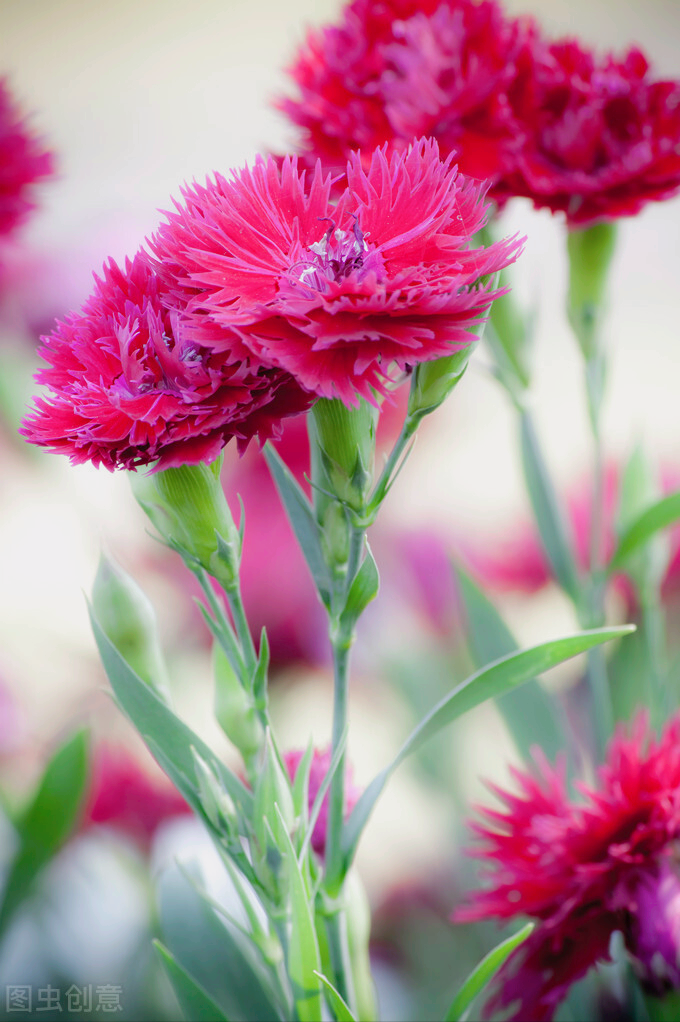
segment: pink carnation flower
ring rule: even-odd
[[[500,197],[526,196],[538,207],[547,207],[553,212],[564,212],[570,225],[581,228],[599,221],[637,214],[648,201],[666,199],[680,190],[680,81],[652,80],[645,56],[634,47],[620,59],[610,54],[598,59],[576,41],[565,40],[535,48],[533,72],[517,83],[511,94],[511,103],[522,141],[510,172],[505,171],[494,193]]]
[[[470,249],[470,238],[487,220],[482,187],[458,175],[451,159],[441,162],[436,141],[421,140],[401,155],[375,150],[365,170],[358,154],[351,155],[347,170],[347,187],[336,203],[330,200],[331,182],[318,165],[308,180],[294,159],[286,158],[278,169],[275,159],[258,159],[253,168],[183,190],[184,203],[168,216],[152,242],[160,274],[179,307],[188,309],[187,337],[218,352],[228,350],[291,373],[304,388],[320,396],[356,404],[358,394],[372,400],[374,390],[384,391],[395,370],[453,353],[473,341],[471,330],[480,324],[498,293],[486,278],[516,259],[523,245],[516,237],[481,249]]]
[[[335,170],[351,150],[385,143],[401,149],[417,134],[435,136],[445,156],[454,150],[462,172],[491,181],[490,196],[500,205],[513,196],[526,196],[537,206],[564,213],[572,228],[635,214],[649,201],[668,198],[680,189],[680,82],[652,79],[646,57],[635,47],[622,57],[597,57],[575,40],[547,41],[529,18],[509,19],[493,0],[386,0],[356,0],[345,7],[339,24],[311,32],[290,71],[298,95],[280,101],[279,107],[303,130],[304,159],[322,158]]]
[[[530,21],[505,19],[499,6],[489,0],[480,3],[475,0],[392,0],[382,4],[372,0],[358,0],[345,6],[340,24],[311,31],[290,72],[297,88],[297,96],[281,100],[280,107],[303,131],[305,152],[340,169],[349,151],[358,148],[372,148],[390,140],[398,149],[407,145],[414,136],[435,135],[444,155],[455,151],[462,172],[480,178],[497,178],[517,138],[506,93],[526,63],[535,31]]]
[[[10,233],[20,224],[35,205],[34,187],[35,183],[51,175],[54,170],[53,156],[31,132],[11,96],[6,80],[0,78],[0,236]]]
[[[517,795],[492,787],[505,806],[504,811],[481,810],[484,819],[471,825],[482,846],[472,853],[485,862],[486,889],[474,893],[471,903],[454,914],[458,922],[493,918],[502,921],[526,916],[538,921],[533,933],[513,954],[499,974],[497,990],[487,1007],[490,1012],[511,1008],[513,1020],[550,1020],[571,985],[597,963],[609,960],[609,942],[614,931],[620,931],[644,986],[657,994],[680,985],[680,877],[676,865],[677,842],[680,837],[680,715],[670,720],[658,741],[650,732],[645,713],[638,716],[628,737],[621,727],[609,745],[606,764],[599,768],[596,788],[578,785],[582,800],[569,800],[563,762],[553,769],[537,749],[533,772],[512,771],[521,792]]]
[[[322,784],[328,772],[332,757],[330,748],[322,752],[314,749],[309,776],[308,803],[310,813]],[[329,793],[327,792],[322,803],[320,812],[313,831],[311,842],[314,851],[322,857],[324,856],[328,821]],[[347,769],[345,788],[345,815],[349,816],[361,793],[352,783],[351,771]],[[283,759],[286,769],[293,782],[304,754],[302,751],[295,750],[284,753]]]
[[[190,808],[182,796],[163,777],[154,782],[132,755],[121,748],[102,746],[97,750],[92,767],[90,786],[83,822],[85,828],[95,825],[106,825],[131,837],[144,849],[148,848],[156,830],[164,821],[175,816],[191,813]]]
[[[95,278],[95,289],[80,313],[68,316],[43,343],[40,353],[48,363],[35,377],[51,391],[47,397],[39,397],[21,432],[31,442],[69,455],[73,463],[91,462],[97,466],[132,469],[155,462],[157,469],[214,459],[233,436],[243,448],[256,433],[264,440],[275,432],[281,417],[304,410],[312,400],[287,373],[264,367],[252,356],[247,361],[224,346],[218,353],[201,346],[186,336],[181,313],[167,310],[160,280],[141,251],[122,271],[112,260],[104,267],[103,278]]]

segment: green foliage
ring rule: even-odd
[[[81,730],[66,741],[57,751],[48,764],[32,799],[16,824],[18,840],[18,849],[9,867],[0,907],[0,933],[4,933],[15,912],[30,893],[36,878],[69,837],[77,824],[87,786],[88,770],[87,733]]]
[[[445,1022],[464,1022],[469,1016],[469,1012],[476,997],[482,992],[510,955],[519,945],[525,941],[534,928],[534,924],[529,923],[519,931],[496,946],[478,965],[463,984],[454,999],[445,1018]]]

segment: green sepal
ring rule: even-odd
[[[284,894],[281,884],[285,881],[281,870],[283,851],[295,824],[295,815],[290,781],[281,761],[268,728],[265,737],[264,758],[255,786],[252,820],[256,847],[252,850],[256,871],[274,899],[280,901]],[[283,818],[283,828],[280,822]]]
[[[568,317],[584,356],[589,363],[598,357],[598,336],[601,323],[602,307],[605,296],[610,265],[615,250],[617,229],[615,222],[602,222],[583,229],[569,230],[567,245],[569,260],[569,284],[567,302]]]
[[[311,573],[322,603],[329,609],[332,589],[332,581],[324,558],[320,530],[312,507],[306,495],[272,444],[268,441],[264,447],[264,455],[292,527]]]
[[[159,940],[155,939],[151,942],[157,952],[174,990],[185,1018],[189,1022],[230,1022],[230,1020],[201,986],[180,964],[167,948]]]
[[[15,821],[19,846],[6,874],[0,909],[0,933],[4,933],[19,906],[31,892],[37,877],[74,831],[81,811],[88,783],[88,733],[81,729],[62,744],[47,765],[34,795],[27,807]]]
[[[356,407],[348,407],[341,400],[320,398],[313,405],[308,420],[314,479],[316,484],[343,504],[360,514],[364,511],[373,478],[378,408],[361,397]]]
[[[535,924],[529,922],[515,934],[503,941],[487,954],[467,978],[456,995],[445,1017],[444,1022],[464,1022],[469,1016],[469,1012],[475,999],[489,983],[514,950],[526,940],[533,930]]]
[[[215,697],[214,702],[215,716],[226,737],[239,750],[247,763],[257,752],[264,741],[264,729],[256,708],[254,696],[246,690],[219,642],[214,642],[213,647],[213,670],[215,685]]]
[[[553,759],[568,743],[555,701],[538,680],[533,679],[499,697],[496,704],[522,759],[527,759],[532,745],[539,743],[549,760]],[[454,570],[459,594],[463,603],[468,644],[475,665],[479,668],[519,649],[518,643],[496,609],[470,577],[457,565]]]
[[[343,850],[345,873],[353,860],[361,834],[381,793],[392,774],[405,758],[418,749],[422,744],[460,716],[490,698],[497,697],[566,660],[604,642],[627,635],[635,630],[635,625],[612,627],[581,632],[571,636],[541,644],[503,657],[469,677],[446,696],[424,717],[402,746],[397,755],[373,780],[359,798],[343,830]]]

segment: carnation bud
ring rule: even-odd
[[[197,563],[216,578],[227,589],[232,588],[238,577],[240,558],[240,538],[227,503],[220,480],[221,457],[211,464],[189,464],[145,475],[131,474],[133,492],[138,502],[163,537],[193,564]]]
[[[378,409],[360,397],[358,407],[348,407],[339,400],[321,398],[314,404],[310,417],[310,440],[313,452],[312,463],[318,469],[320,478],[316,481],[354,511],[361,512],[364,508],[373,479],[373,475]]]
[[[232,839],[238,839],[238,824],[236,810],[233,801],[216,775],[214,771],[192,745],[191,749],[201,804],[206,815],[214,827]]]
[[[591,362],[597,355],[597,337],[600,325],[602,305],[605,295],[609,268],[614,252],[616,240],[616,223],[602,222],[581,230],[571,230],[568,236],[569,278],[568,303],[567,309],[569,320],[576,335],[585,358]]]
[[[273,743],[269,730],[265,733],[264,760],[255,787],[253,813],[253,829],[257,846],[254,850],[254,861],[261,879],[276,898],[282,895],[281,886],[284,882],[283,869],[284,860],[283,849],[285,844],[281,829],[284,824],[289,834],[293,832],[295,821],[295,814],[291,786]],[[280,815],[276,812],[275,805],[279,807]]]
[[[94,612],[101,627],[123,658],[138,676],[166,700],[168,694],[168,675],[162,653],[154,610],[149,600],[134,580],[117,564],[102,553],[99,563],[92,594]]]
[[[408,406],[407,415],[418,419],[432,412],[443,403],[462,377],[467,367],[474,344],[452,354],[435,360],[421,363],[414,368],[413,377]]]
[[[215,714],[219,724],[227,737],[241,753],[247,764],[260,748],[264,738],[264,730],[254,704],[253,698],[246,690],[234,671],[219,643],[215,643],[213,649],[213,657],[215,684]]]

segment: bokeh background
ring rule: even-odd
[[[79,719],[91,723],[99,737],[135,743],[112,706],[89,628],[84,595],[91,587],[102,545],[139,580],[156,606],[178,701],[191,725],[231,756],[211,721],[207,650],[185,626],[190,596],[169,577],[123,474],[112,475],[28,448],[15,433],[31,393],[37,340],[55,318],[80,305],[105,257],[132,255],[184,182],[242,165],[260,151],[285,151],[295,136],[272,104],[287,88],[284,72],[308,25],[333,19],[340,5],[330,0],[143,0],[119,0],[114,4],[84,0],[3,0],[0,4],[0,71],[57,157],[57,177],[40,188],[40,207],[6,250],[0,302],[0,678],[13,700],[3,771],[4,785],[19,792],[29,787],[49,747]],[[426,427],[385,508],[386,534],[418,530],[451,554],[512,542],[527,516],[513,417],[480,349],[461,387]],[[680,198],[650,207],[636,219],[622,223],[612,276],[607,336],[612,358],[603,428],[611,459],[624,459],[639,440],[660,464],[680,468]],[[480,774],[502,780],[513,752],[493,711],[484,709],[437,746],[452,769],[465,765],[456,798],[422,772],[403,770],[369,829],[360,863],[374,905],[388,898],[395,885],[440,868],[443,854],[457,855],[451,835],[467,798],[481,795]],[[565,265],[563,224],[515,199],[502,218],[503,230],[527,234],[527,247],[514,275],[517,296],[536,315],[534,409],[550,463],[564,488],[577,484],[589,470],[590,450],[579,358],[564,317]],[[358,645],[349,749],[360,784],[382,766],[408,728],[414,705],[377,666],[381,657],[408,663],[436,631],[420,609],[408,609],[386,589]],[[575,34],[608,50],[639,44],[659,75],[680,77],[680,4],[675,0],[511,0],[509,11],[535,13],[554,34]],[[304,745],[311,733],[323,745],[330,732],[330,684],[323,663],[287,666],[276,684],[275,707],[283,746]],[[575,626],[571,610],[551,588],[538,597],[502,592],[497,601],[523,642],[552,637]],[[397,544],[390,549],[386,586],[404,587]],[[424,705],[438,683],[423,677]],[[421,570],[434,573],[442,566],[436,558]]]

